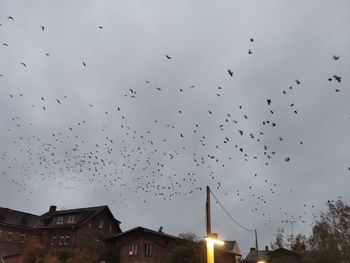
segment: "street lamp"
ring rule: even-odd
[[[218,239],[218,234],[216,233],[208,233],[207,237],[203,238],[206,240],[207,252],[207,263],[214,263],[214,245],[224,245],[224,241]]]

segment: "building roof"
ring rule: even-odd
[[[156,231],[142,227],[138,226],[139,227],[136,227],[126,231],[113,236],[106,240],[114,240],[119,238],[130,234],[136,232],[141,232],[148,233],[159,236],[164,237],[168,239],[172,239],[174,240],[179,239],[178,237],[166,234],[163,232]]]
[[[238,245],[236,241],[229,240],[225,240],[224,243],[224,250],[229,253],[233,254],[240,255],[240,251]],[[235,252],[235,246],[237,250]]]
[[[4,224],[18,226],[16,227],[32,228],[36,227],[39,224],[40,216],[15,210],[14,210],[7,208],[0,207],[0,223]]]
[[[256,250],[254,249],[250,249],[250,250],[244,261],[245,262],[256,262],[257,257]],[[259,259],[264,260],[269,260],[269,252],[271,251],[263,250],[259,250],[259,255],[258,253]]]
[[[40,216],[32,214],[14,210],[8,208],[4,208],[0,207],[0,224],[5,224],[20,227],[36,229],[49,228],[57,228],[76,227],[81,225],[85,223],[102,212],[107,211],[115,221],[118,226],[121,223],[117,219],[116,220],[106,204],[105,206],[101,206],[81,208],[62,210],[58,210],[56,211],[54,206],[50,207],[50,211],[52,207],[53,210],[45,213]],[[79,214],[80,221],[73,223],[56,225],[58,224],[52,224],[52,220],[54,216],[76,215]]]
[[[108,206],[104,205],[104,206],[89,207],[63,210],[54,210],[52,214],[51,215],[50,211],[45,213],[40,216],[44,220],[43,224],[39,227],[42,228],[59,228],[72,227],[79,226],[85,223],[102,212],[107,211],[112,217],[118,225],[121,224],[119,220],[115,219]],[[56,225],[58,224],[52,224],[52,220],[47,222],[44,221],[54,217],[69,215],[75,215],[79,214],[80,216],[80,220],[74,223],[64,224]]]

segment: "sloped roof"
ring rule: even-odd
[[[248,254],[244,260],[244,262],[256,262],[257,257],[256,250],[250,250]],[[259,250],[259,259],[264,260],[269,260],[269,253],[270,251],[263,250]]]
[[[33,228],[35,227],[39,224],[40,216],[28,213],[1,207],[0,208],[0,223],[22,227],[29,228]]]
[[[163,232],[156,231],[142,227],[138,226],[139,227],[136,227],[126,231],[113,236],[106,240],[112,240],[117,239],[121,237],[125,236],[134,232],[140,232],[149,233],[155,235],[164,237],[170,239],[171,239],[175,240],[180,238],[178,237],[166,234]]]
[[[106,204],[105,206],[101,206],[81,208],[72,209],[64,210],[58,210],[54,212],[53,216],[74,215],[80,214],[80,221],[72,224],[62,224],[58,225],[56,224],[52,224],[52,216],[47,212],[40,216],[32,214],[6,208],[0,207],[0,224],[5,224],[20,227],[36,229],[49,228],[57,228],[74,227],[79,226],[83,224],[100,213],[107,210],[115,221],[115,223],[119,225],[121,223],[117,219],[116,220]],[[51,218],[51,221],[47,220]]]
[[[240,253],[238,245],[236,241],[230,240],[225,240],[224,243],[224,250],[229,253],[235,253],[234,248],[236,245],[238,249],[239,254],[238,252],[238,254],[236,253],[238,255],[240,255],[239,253]]]
[[[100,213],[106,210],[108,211],[113,218],[117,224],[121,224],[119,220],[115,219],[113,215],[109,209],[108,206],[104,205],[105,206],[88,207],[84,208],[80,208],[63,210],[56,210],[53,215],[54,216],[75,215],[79,214],[80,218],[79,222],[74,223],[64,224],[56,225],[58,224],[47,223],[41,226],[41,228],[58,228],[56,227],[62,228],[66,227],[79,226],[96,216]],[[49,212],[47,212],[40,216],[44,219],[49,218],[50,218],[50,216]]]

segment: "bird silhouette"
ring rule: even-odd
[[[229,69],[227,70],[229,75],[232,77],[233,77],[233,72]]]
[[[170,60],[171,59],[173,58],[171,57],[167,54],[166,55],[165,54],[166,58]]]

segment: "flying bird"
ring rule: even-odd
[[[86,67],[86,63],[83,61],[82,63],[84,67]]]
[[[341,81],[341,76],[335,75],[333,75],[333,77],[339,84]]]
[[[7,46],[8,48],[8,44],[6,43],[2,43],[3,46]]]
[[[166,56],[165,54],[166,58],[170,60],[171,59],[173,58],[171,57],[170,56],[166,54]]]
[[[339,56],[335,55],[334,54],[332,58],[336,61],[340,58]]]
[[[252,54],[252,52],[249,48],[248,53],[248,54]]]
[[[233,72],[229,69],[227,70],[229,75],[232,77],[233,77]]]
[[[11,16],[8,16],[7,19],[13,20],[15,19]]]
[[[103,26],[100,26],[97,28],[102,29],[103,29]]]
[[[271,104],[271,99],[267,99],[268,106],[269,105]]]
[[[300,85],[301,83],[298,79],[294,82],[296,82],[296,84]]]
[[[25,63],[21,62],[22,63],[19,63],[25,67],[27,67]]]
[[[250,42],[254,42],[254,39],[252,38],[250,38]]]
[[[45,27],[44,26],[40,26],[43,32],[45,29]]]

